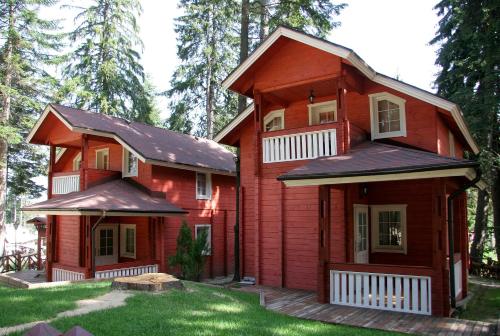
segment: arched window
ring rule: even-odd
[[[371,127],[371,135],[372,139],[403,136],[406,136],[405,100],[401,98],[385,92],[370,95]]]

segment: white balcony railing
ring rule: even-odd
[[[330,300],[332,304],[352,306],[429,315],[431,314],[431,278],[428,276],[422,276],[391,274],[374,273],[343,271],[331,270],[330,288],[331,296]]]
[[[268,163],[292,161],[297,160],[314,159],[323,156],[333,156],[337,154],[337,141],[335,129],[324,130],[286,135],[281,136],[269,137],[263,139],[263,162]]]
[[[139,275],[149,273],[158,273],[158,265],[154,264],[155,265],[148,265],[132,267],[123,268],[108,270],[99,271],[95,272],[95,278],[98,279],[112,278],[119,277],[123,277]]]
[[[54,176],[52,180],[52,194],[64,194],[76,191],[79,191],[80,179],[79,173],[74,175]]]

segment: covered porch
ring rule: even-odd
[[[47,233],[47,281],[74,281],[92,278],[101,279],[137,275],[165,270],[166,265],[162,235],[165,217],[184,216],[187,212],[169,203],[161,193],[152,193],[132,180],[117,179],[92,187],[80,192],[71,192],[49,200],[25,207],[24,211],[47,214],[48,218]]]
[[[466,196],[463,192],[454,197],[451,208],[448,201],[451,195],[475,179],[474,164],[468,161],[451,159],[420,151],[376,143],[366,143],[354,148],[348,155],[318,159],[279,177],[288,187],[299,186],[319,186],[319,228],[318,299],[322,302],[338,305],[426,315],[449,316],[455,302],[467,296],[468,238],[466,220]]]

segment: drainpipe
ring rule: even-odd
[[[448,216],[448,230],[449,264],[449,272],[450,280],[449,278],[450,288],[450,300],[451,308],[456,308],[455,276],[454,263],[454,237],[453,224],[454,220],[453,215],[453,201],[455,198],[480,181],[482,172],[479,168],[476,168],[476,177],[472,180],[463,185],[457,190],[450,194],[447,201]]]
[[[95,231],[97,227],[106,216],[106,211],[104,210],[103,209],[101,217],[94,223],[91,229],[92,247],[91,253],[92,257],[92,278],[96,277],[95,276],[95,259],[96,255],[95,246]]]
[[[235,159],[236,169],[236,198],[235,213],[236,219],[235,217],[234,236],[234,274],[233,280],[238,282],[241,280],[240,273],[240,255],[239,232],[239,227],[240,205],[240,150],[238,147]]]

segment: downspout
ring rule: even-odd
[[[240,206],[240,150],[238,147],[237,150],[235,159],[236,169],[236,197],[235,214],[234,239],[234,272],[233,281],[241,281],[240,272],[240,253],[239,232],[239,228]]]
[[[450,280],[449,278],[450,288],[450,300],[451,308],[456,308],[455,276],[454,263],[454,237],[453,224],[454,220],[453,215],[453,201],[455,198],[480,181],[482,173],[480,169],[476,167],[476,177],[472,180],[463,185],[457,190],[450,194],[447,200],[447,206],[448,228],[449,266],[449,272]]]
[[[91,249],[92,247],[91,254],[92,256],[91,260],[92,264],[92,273],[91,275],[93,279],[95,276],[95,259],[96,255],[95,246],[95,231],[97,227],[106,216],[106,211],[104,210],[103,209],[101,217],[94,223],[91,229],[91,238],[92,244]]]

